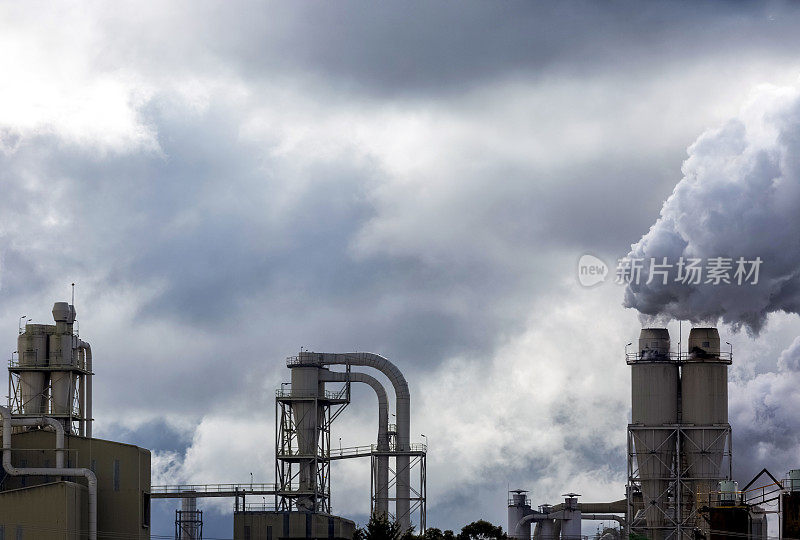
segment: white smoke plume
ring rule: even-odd
[[[639,284],[632,280],[626,287],[624,305],[637,309],[643,316],[716,323],[721,320],[736,329],[744,327],[752,334],[759,334],[770,312],[800,313],[800,91],[796,88],[764,86],[757,89],[738,115],[719,128],[706,131],[688,149],[689,156],[682,166],[683,177],[663,206],[658,220],[632,248],[628,258],[642,260],[644,267]],[[719,257],[732,259],[731,283],[707,284],[705,275],[699,284],[691,285],[676,281],[677,269],[673,268],[666,285],[662,275],[654,275],[651,283],[647,284],[651,261],[662,262],[665,256],[668,263],[677,263],[680,259],[701,258],[704,266],[709,259]],[[747,261],[761,259],[757,284],[752,276],[740,285],[733,279],[737,261],[740,257]]]

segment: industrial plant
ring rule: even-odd
[[[741,488],[732,477],[732,459],[731,428],[728,422],[728,367],[732,361],[732,351],[721,351],[719,331],[715,328],[693,328],[689,334],[686,350],[672,351],[669,330],[662,328],[646,328],[641,331],[636,352],[626,352],[626,363],[631,366],[631,422],[627,427],[627,481],[623,498],[609,502],[578,502],[578,494],[568,492],[563,503],[555,505],[541,504],[534,511],[525,490],[512,490],[508,503],[508,532],[512,538],[530,539],[541,540],[581,538],[581,520],[615,521],[620,524],[618,534],[632,539],[669,540],[748,538],[762,540],[767,538],[767,513],[778,513],[781,539],[800,538],[800,470],[790,470],[786,479],[778,479],[765,469]],[[778,501],[778,510],[766,510],[763,504]],[[602,537],[612,540],[616,533],[608,531]]]
[[[175,499],[175,539],[201,539],[203,534],[203,513],[198,501],[211,497],[232,499],[234,538],[243,540],[311,538],[353,540],[355,522],[334,514],[331,498],[332,461],[363,458],[370,463],[370,514],[396,521],[403,530],[427,530],[426,445],[411,441],[411,395],[407,381],[396,365],[373,352],[321,353],[302,350],[286,360],[292,379],[280,385],[275,394],[275,480],[271,483],[255,483],[151,485],[150,451],[133,445],[92,438],[92,347],[76,332],[76,310],[70,303],[60,302],[53,305],[54,324],[27,324],[19,329],[18,346],[9,363],[9,405],[2,408],[2,472],[0,476],[0,538],[95,540],[105,538],[150,538],[151,499]],[[635,352],[625,352],[631,371],[631,422],[627,426],[627,482],[618,501],[582,502],[578,493],[565,493],[563,503],[532,506],[527,490],[511,490],[508,502],[508,535],[521,540],[582,540],[582,523],[588,520],[613,521],[619,526],[603,530],[602,539],[717,540],[740,538],[767,540],[767,513],[778,513],[779,538],[800,538],[800,470],[790,470],[786,479],[778,479],[765,469],[741,488],[732,477],[731,427],[728,422],[728,369],[733,352],[720,350],[720,336],[716,328],[692,328],[685,349],[673,350],[667,329],[643,328]],[[351,402],[351,385],[365,384],[373,390],[377,401],[376,438],[361,447],[331,448],[331,426]],[[390,402],[388,389],[365,370],[374,370],[390,380],[397,423],[390,423]],[[771,502],[778,502],[777,510],[765,509]]]
[[[0,539],[55,539],[150,538],[150,507],[152,499],[177,499],[180,505],[175,512],[175,539],[188,540],[202,539],[203,515],[197,500],[209,497],[232,499],[234,538],[246,540],[285,538],[353,539],[356,523],[331,513],[331,461],[367,457],[371,467],[370,513],[397,521],[405,529],[426,529],[426,445],[410,441],[410,390],[402,373],[391,361],[372,353],[315,353],[303,351],[287,360],[292,380],[279,386],[275,398],[275,483],[150,485],[150,451],[136,446],[92,438],[92,348],[76,332],[76,310],[72,304],[60,301],[52,308],[55,325],[29,324],[19,331],[18,346],[9,363],[9,407],[2,407],[2,471],[0,475]],[[350,403],[351,383],[364,383],[374,390],[377,400],[377,436],[373,443],[351,448],[331,449],[331,425]],[[388,378],[395,394],[396,423],[389,423],[389,396],[382,383],[367,373],[352,368],[377,370]]]

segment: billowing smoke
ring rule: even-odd
[[[689,156],[682,166],[683,177],[663,206],[658,220],[632,248],[628,256],[634,268],[638,261],[643,267],[638,284],[634,272],[623,271],[627,283],[624,304],[637,309],[643,316],[716,323],[721,320],[737,329],[743,327],[755,335],[761,330],[769,313],[780,311],[798,313],[800,308],[800,91],[795,88],[760,87],[738,115],[719,128],[706,131],[688,149]],[[700,277],[687,273],[687,265],[692,259],[702,271]],[[651,274],[652,261],[663,266]]]

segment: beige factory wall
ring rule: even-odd
[[[0,538],[31,540],[81,540],[86,537],[88,508],[87,490],[84,486],[71,482],[62,481],[30,487],[0,492]]]
[[[247,512],[235,512],[234,517],[234,540],[264,540],[303,539],[307,538],[322,539],[352,540],[355,529],[355,523],[344,518],[322,514],[309,514],[297,512],[286,513],[278,512],[249,511]]]
[[[66,444],[68,455],[65,465],[69,467],[88,468],[94,471],[98,480],[98,539],[122,537],[139,540],[150,539],[150,532],[145,513],[149,514],[150,472],[150,452],[134,445],[76,436],[67,436]],[[12,438],[13,462],[16,467],[52,467],[55,463],[55,432],[39,430],[14,434]],[[17,477],[6,479],[5,489],[19,488],[53,481],[53,477],[28,478]],[[85,486],[85,479],[71,479]],[[5,512],[0,505],[0,515]]]

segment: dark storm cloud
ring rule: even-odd
[[[220,474],[218,455],[241,455],[218,481],[235,481],[251,463],[271,468],[269,451],[255,459],[251,418],[268,438],[274,387],[287,377],[282,358],[303,346],[314,349],[374,350],[398,362],[413,384],[415,405],[441,393],[449,378],[435,371],[446,359],[463,359],[457,375],[484,366],[471,389],[460,379],[447,391],[464,403],[432,405],[415,410],[417,426],[449,413],[448,427],[468,425],[469,430],[437,443],[436,453],[458,457],[430,467],[430,479],[448,487],[440,501],[430,501],[431,523],[461,525],[494,498],[484,517],[502,523],[506,474],[556,495],[582,471],[601,471],[584,484],[615,484],[613,471],[624,471],[624,413],[604,381],[537,402],[548,367],[567,365],[566,387],[595,372],[611,373],[604,350],[584,350],[619,319],[604,305],[581,311],[592,299],[566,293],[564,270],[581,249],[613,254],[645,230],[680,174],[680,160],[717,96],[696,97],[698,88],[717,87],[719,59],[734,60],[734,83],[750,58],[791,59],[797,50],[797,8],[791,5],[716,4],[545,3],[201,3],[97,6],[87,27],[58,23],[42,32],[37,12],[30,34],[49,33],[42,56],[25,59],[21,76],[53,57],[51,88],[69,87],[50,115],[18,128],[0,127],[0,235],[2,315],[11,329],[20,306],[42,305],[45,316],[62,282],[79,281],[81,329],[96,350],[95,406],[109,435],[173,453],[203,474]],[[519,378],[517,371],[546,357],[516,391],[525,411],[513,410],[514,423],[495,412]],[[224,432],[244,446],[233,451],[215,429],[231,420],[219,411],[249,420]],[[187,435],[169,423],[170,416],[201,423],[187,453]],[[81,62],[62,62],[62,54],[85,35],[89,44],[73,53]],[[123,100],[98,105],[83,94],[101,98],[119,86]],[[548,328],[534,339],[514,341],[532,325]],[[412,119],[387,135],[379,123]],[[495,356],[511,342],[517,363]],[[87,115],[63,116],[77,101]],[[27,86],[7,102],[25,101]],[[15,333],[0,339],[12,351]],[[581,345],[568,356],[565,345]]]
[[[158,129],[162,153],[143,152],[97,157],[93,151],[57,144],[48,138],[31,139],[1,160],[8,175],[36,177],[39,187],[25,190],[13,181],[9,210],[19,217],[19,229],[7,241],[5,271],[11,276],[0,293],[9,298],[21,290],[31,292],[40,283],[57,280],[66,265],[73,275],[94,272],[92,285],[98,292],[151,283],[159,290],[135,313],[135,319],[161,319],[216,332],[254,316],[261,320],[268,342],[261,354],[281,358],[303,345],[349,350],[355,347],[381,351],[409,365],[426,366],[444,357],[468,350],[475,352],[491,348],[500,329],[514,328],[525,308],[525,295],[516,300],[524,281],[530,295],[540,285],[520,270],[485,260],[427,262],[411,256],[353,258],[350,247],[355,235],[375,213],[365,194],[368,187],[383,178],[380,169],[347,155],[288,166],[284,159],[270,157],[270,148],[241,141],[237,133],[242,111],[220,103],[198,118],[166,111],[167,106],[154,101],[147,109],[147,121]],[[209,389],[219,350],[209,350],[204,361],[195,359],[191,374],[165,372],[156,385],[175,385],[182,378],[199,379],[182,392],[185,401],[194,390],[198,397]],[[67,220],[63,226],[44,227],[38,207],[13,202],[46,201],[56,216]],[[308,185],[292,202],[280,203],[296,181]]]
[[[114,423],[104,426],[102,430],[95,434],[99,438],[131,444],[135,444],[153,451],[168,451],[184,453],[191,443],[191,433],[176,428],[162,419],[155,419],[132,428],[120,423]]]
[[[586,2],[553,3],[539,2],[418,2],[388,3],[338,2],[334,4],[303,2],[280,2],[190,3],[149,25],[156,38],[144,41],[126,32],[130,20],[110,18],[109,43],[116,43],[125,62],[158,55],[181,65],[189,60],[205,67],[216,60],[248,78],[270,77],[275,73],[318,78],[316,84],[363,91],[380,98],[458,93],[493,80],[516,76],[583,75],[611,69],[623,71],[649,68],[655,63],[667,63],[711,49],[755,52],[785,53],[784,45],[799,42],[791,19],[797,12],[797,6],[787,3],[760,4],[729,2],[722,11],[719,2],[602,3]],[[190,51],[206,54],[185,54]]]

